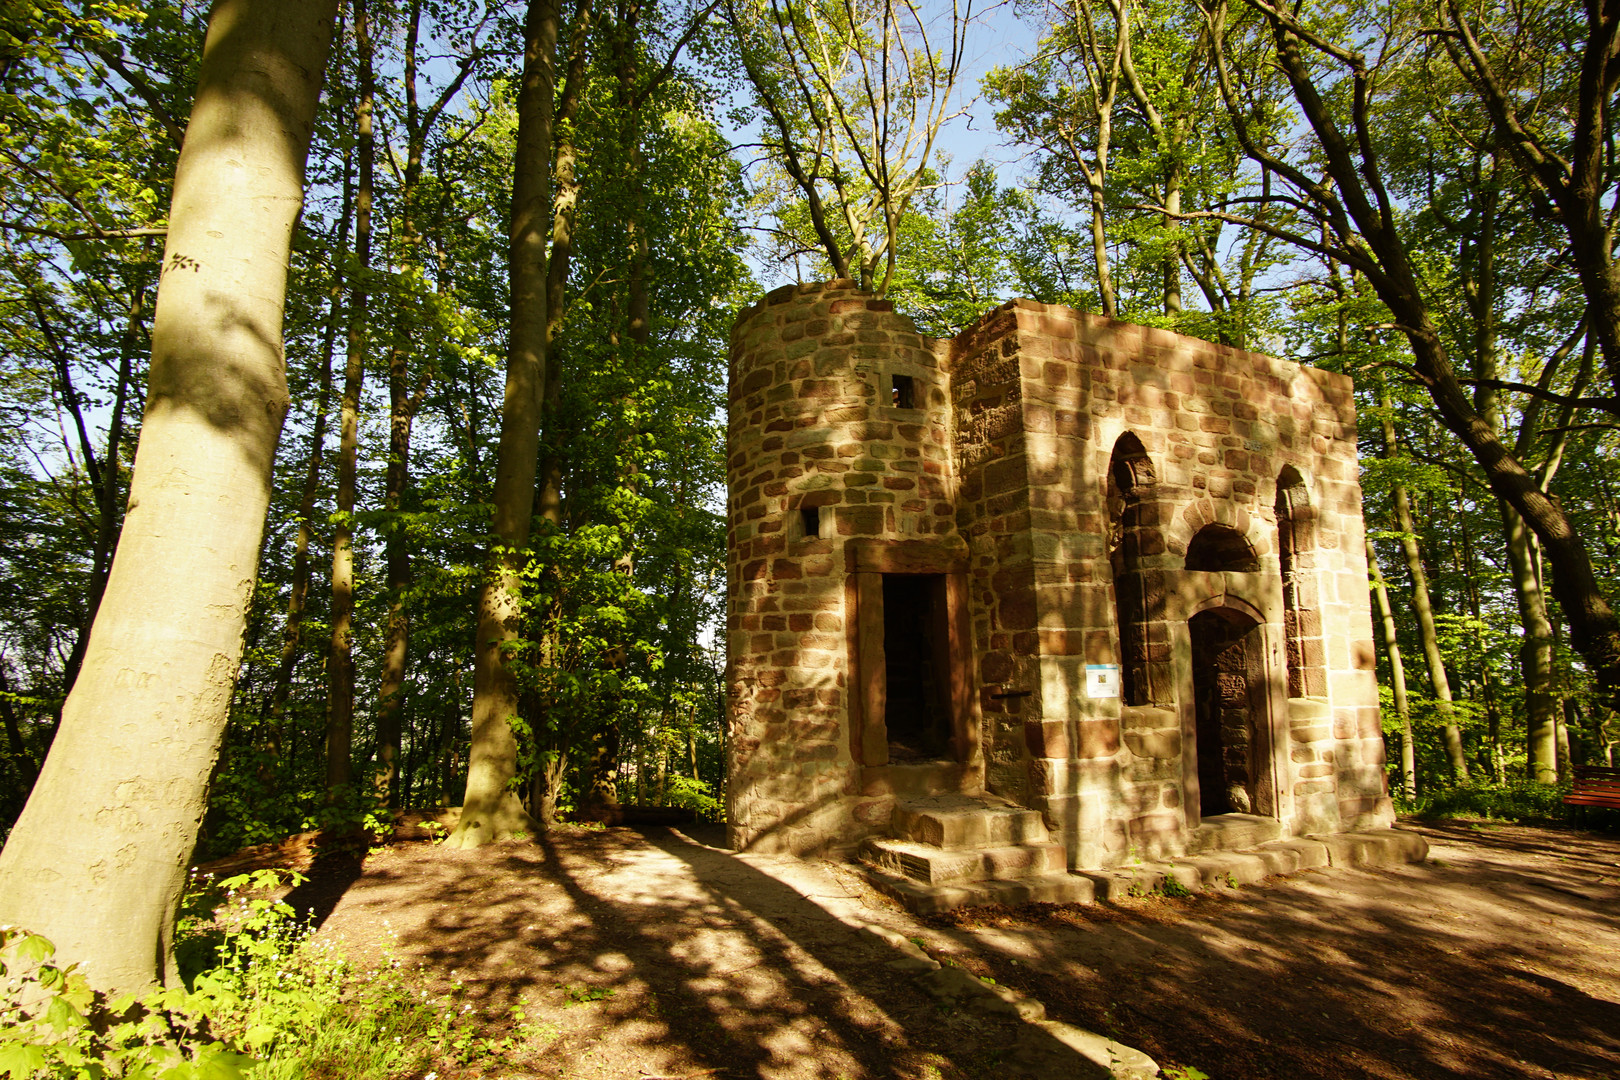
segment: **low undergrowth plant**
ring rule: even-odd
[[[1193,895],[1192,890],[1172,875],[1166,874],[1159,884],[1159,890],[1165,897],[1176,898],[1185,898]]]
[[[1421,793],[1413,800],[1397,799],[1397,811],[1423,818],[1473,817],[1514,822],[1568,822],[1572,819],[1571,808],[1561,801],[1569,792],[1568,784],[1550,785],[1518,780],[1500,784],[1476,781],[1433,787]]]
[[[76,966],[53,964],[54,948],[45,938],[17,928],[0,928],[0,1077],[25,1080],[380,1080],[423,1073],[440,1060],[470,1060],[514,1049],[512,1035],[496,1043],[484,1035],[471,1005],[460,1001],[459,981],[448,996],[434,996],[391,954],[377,967],[361,971],[323,942],[316,941],[288,904],[267,895],[285,880],[279,871],[262,871],[198,885],[183,910],[177,953],[181,981],[141,997],[98,998]],[[525,1037],[538,1033],[519,1023],[515,1029]]]

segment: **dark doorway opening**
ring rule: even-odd
[[[883,574],[884,647],[886,687],[884,713],[890,764],[953,759],[949,705],[949,655],[946,628],[945,576],[920,574]]]
[[[1261,806],[1258,764],[1261,760],[1256,707],[1264,686],[1256,622],[1226,608],[1197,613],[1188,623],[1191,637],[1196,726],[1195,732],[1200,816],[1234,813],[1267,813],[1270,809]]]

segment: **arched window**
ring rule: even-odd
[[[1110,555],[1114,577],[1123,703],[1130,706],[1168,703],[1171,686],[1169,629],[1164,616],[1165,591],[1163,570],[1147,565],[1149,559],[1166,551],[1159,525],[1160,515],[1156,473],[1141,441],[1128,431],[1115,444],[1108,471],[1108,506],[1110,518]]]

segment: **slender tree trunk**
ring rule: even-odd
[[[1163,301],[1165,315],[1178,315],[1183,310],[1181,272],[1181,257],[1178,245],[1172,244],[1166,252],[1163,261],[1164,288]],[[1180,227],[1179,218],[1182,200],[1182,169],[1179,161],[1173,161],[1167,170],[1165,204],[1165,227],[1169,230],[1178,231]]]
[[[1396,625],[1385,581],[1381,572],[1376,551],[1371,539],[1366,540],[1366,554],[1379,616],[1379,626],[1391,672],[1391,687],[1394,704],[1401,728],[1400,764],[1403,790],[1408,800],[1415,799],[1417,792],[1415,761],[1415,746],[1406,681]]]
[[[353,20],[357,55],[356,146],[358,178],[355,194],[355,272],[350,284],[349,321],[344,388],[340,409],[340,439],[333,543],[331,627],[328,660],[328,694],[325,742],[327,799],[332,802],[353,780],[352,752],[355,678],[352,650],[354,599],[353,521],[357,488],[358,422],[367,341],[375,152],[373,46],[367,0],[353,0]]]
[[[1508,503],[1499,500],[1506,544],[1508,568],[1524,631],[1519,650],[1520,667],[1525,689],[1525,704],[1530,780],[1551,785],[1559,778],[1554,734],[1559,700],[1555,691],[1555,658],[1553,646],[1553,629],[1536,565],[1531,536],[1521,516]]]
[[[1118,317],[1117,299],[1111,272],[1106,239],[1106,223],[1104,201],[1104,194],[1100,182],[1091,186],[1090,201],[1090,216],[1094,263],[1103,315],[1111,319]]]
[[[193,109],[176,172],[162,276],[154,317],[148,398],[131,482],[129,509],[79,680],[64,707],[61,727],[32,795],[0,856],[0,923],[27,927],[56,943],[58,963],[79,962],[96,989],[133,992],[177,975],[172,948],[177,909],[230,706],[270,493],[275,447],[287,405],[281,332],[290,237],[302,203],[303,170],[336,9],[334,2],[219,0],[211,13]]]
[[[400,750],[410,632],[410,619],[407,602],[411,576],[409,541],[401,519],[408,476],[408,456],[415,409],[408,381],[408,354],[402,328],[390,353],[389,368],[390,413],[390,446],[385,478],[384,509],[390,516],[385,538],[386,589],[388,598],[387,626],[379,681],[377,733],[377,794],[388,806],[398,807],[398,758]],[[404,322],[404,303],[398,317]]]
[[[342,316],[343,261],[346,257],[354,192],[349,157],[346,153],[338,235],[335,247],[334,278],[329,297],[329,308],[321,349],[322,363],[310,443],[301,490],[294,558],[282,648],[266,714],[274,732],[272,736],[279,748],[281,729],[302,642],[302,622],[314,565],[308,550],[313,536],[313,521],[324,454],[324,444],[331,399],[333,359],[339,322]]]
[[[427,383],[413,390],[410,380],[410,355],[416,308],[403,294],[396,298],[393,343],[389,356],[390,442],[383,506],[389,517],[385,537],[386,589],[389,607],[378,694],[377,793],[391,806],[399,806],[398,770],[411,623],[407,601],[411,578],[409,539],[403,528],[401,514],[409,478],[409,451],[414,418]],[[424,264],[418,214],[427,137],[472,66],[471,54],[437,100],[424,110],[419,100],[418,82],[421,0],[412,0],[407,9],[403,81],[405,97],[406,152],[400,194],[400,276],[404,290],[413,288]]]
[[[1455,721],[1451,688],[1439,642],[1427,580],[1410,505],[1410,496],[1404,484],[1398,483],[1391,486],[1397,527],[1402,535],[1400,543],[1412,584],[1412,601],[1431,686],[1442,722],[1443,741],[1452,775],[1459,780],[1468,780],[1469,772],[1460,729]],[[1385,457],[1398,457],[1396,437],[1392,415],[1392,401],[1386,388],[1380,387]]]
[[[645,198],[642,171],[642,92],[639,69],[639,3],[621,3],[616,48],[617,93],[626,189],[626,247],[628,259],[625,298],[626,330],[633,366],[641,361],[651,337],[648,279],[648,245],[644,220]],[[618,803],[619,754],[623,738],[618,728],[617,709],[604,710],[605,720],[592,737],[589,774],[584,801],[589,811],[602,816]],[[614,570],[628,581],[634,575],[633,538],[614,561]],[[634,486],[636,470],[634,460],[626,461],[629,447],[620,447],[620,485]],[[645,739],[638,744],[636,801],[644,804]],[[870,292],[877,260],[868,257],[861,262],[861,287]],[[610,650],[609,664],[622,665],[625,650],[621,642]]]
[[[1504,754],[1501,735],[1502,723],[1502,710],[1496,680],[1487,665],[1482,665],[1481,678],[1481,689],[1488,730],[1488,749],[1489,771],[1494,782],[1500,784],[1506,782]]]
[[[144,268],[140,268],[133,284],[127,320],[120,341],[118,375],[104,455],[98,458],[90,438],[81,399],[72,381],[70,357],[52,328],[38,294],[30,291],[28,298],[42,334],[55,361],[62,400],[73,420],[96,508],[95,528],[91,541],[91,576],[85,600],[85,612],[63,670],[63,695],[70,693],[80,671],[97,609],[102,596],[121,521],[119,513],[120,475],[118,466],[125,412],[134,359],[139,346],[148,284]]]
[[[11,690],[5,668],[5,658],[0,654],[0,719],[3,723],[13,757],[17,763],[20,794],[26,801],[37,776],[37,766],[26,745],[18,718],[10,698]]]
[[[134,360],[140,349],[143,323],[146,317],[148,282],[143,269],[133,285],[126,325],[120,341],[118,374],[113,404],[108,424],[107,444],[102,463],[102,479],[97,488],[98,522],[92,561],[92,578],[87,604],[86,628],[93,623],[105,589],[107,577],[121,524],[120,507],[120,463],[126,410]],[[67,680],[65,692],[71,691],[71,680]]]
[[[538,827],[509,787],[516,773],[517,742],[510,721],[517,714],[519,691],[510,649],[516,646],[522,625],[521,585],[534,501],[547,360],[546,239],[552,216],[550,181],[558,12],[554,0],[531,0],[525,20],[525,58],[517,105],[518,125],[509,255],[512,313],[495,491],[493,531],[497,547],[480,594],[475,659],[474,701],[467,791],[460,820],[447,844],[469,848]]]
[[[565,288],[573,249],[580,191],[574,121],[587,77],[587,48],[593,13],[590,0],[580,0],[575,9],[567,72],[554,123],[555,191],[550,255],[546,275],[546,327],[547,359],[543,397],[543,440],[540,459],[537,514],[553,532],[562,530],[561,496],[565,437],[560,430],[564,358],[556,346],[565,315]],[[534,730],[538,767],[532,780],[531,805],[538,806],[541,826],[554,827],[556,804],[567,765],[571,742],[566,721],[555,716],[556,696],[548,693],[541,698]],[[563,653],[555,621],[562,604],[561,583],[555,567],[548,567],[547,607],[534,618],[540,626],[541,667],[555,670]]]
[[[1559,765],[1559,779],[1566,780],[1572,775],[1571,766],[1573,762],[1571,755],[1571,748],[1568,719],[1564,710],[1560,709],[1556,719],[1556,749]]]
[[[1530,778],[1543,783],[1557,782],[1554,736],[1558,702],[1554,689],[1552,630],[1535,558],[1533,534],[1508,500],[1497,498],[1502,523],[1509,571],[1524,630],[1518,655],[1524,689]],[[1489,174],[1480,178],[1476,229],[1463,240],[1459,261],[1463,268],[1464,292],[1474,326],[1475,374],[1481,383],[1475,392],[1475,407],[1494,431],[1503,430],[1498,392],[1488,384],[1498,378],[1498,293],[1495,257],[1500,184],[1497,165],[1493,156]],[[1492,751],[1499,757],[1499,745]]]

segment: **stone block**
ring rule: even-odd
[[[1180,732],[1173,730],[1162,730],[1158,731],[1125,731],[1124,738],[1127,746],[1134,755],[1141,758],[1168,759],[1179,757],[1181,751],[1182,741]]]

